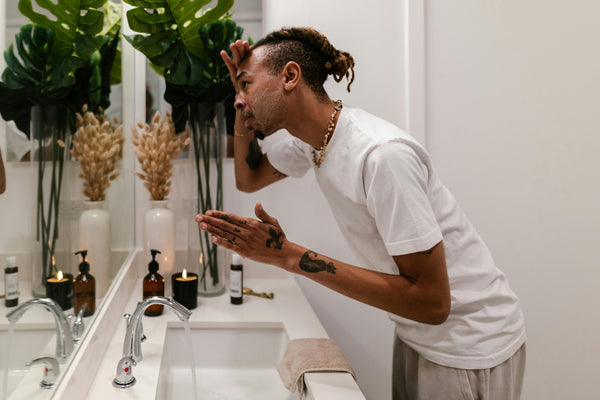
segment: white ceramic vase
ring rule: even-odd
[[[175,219],[173,211],[167,208],[167,200],[151,201],[151,208],[145,213],[143,225],[144,251],[144,257],[147,265],[152,259],[150,250],[154,249],[162,252],[156,256],[156,260],[159,264],[159,274],[165,278],[165,282],[169,282],[170,277],[174,270],[175,256]]]
[[[110,215],[108,211],[103,208],[104,201],[84,201],[85,210],[81,213],[78,223],[79,230],[78,241],[78,250],[87,250],[87,260],[90,265],[90,273],[95,277],[96,283],[96,297],[100,298],[104,296],[111,280],[111,238]]]

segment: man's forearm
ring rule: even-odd
[[[436,283],[425,277],[416,281],[402,275],[392,275],[366,269],[341,262],[302,247],[287,240],[284,246],[286,256],[282,258],[286,265],[278,265],[290,272],[302,275],[339,293],[361,302],[414,321],[431,324],[439,324],[444,322],[449,312],[450,304],[449,289],[446,282]],[[427,266],[427,268],[441,268],[445,271],[445,260],[442,266]],[[440,253],[443,261],[443,246]]]

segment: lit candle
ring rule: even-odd
[[[194,273],[189,273],[183,268],[183,272],[174,274],[172,276],[173,299],[189,309],[193,309],[197,307],[197,297],[198,275]]]
[[[49,277],[46,280],[46,296],[59,304],[63,310],[66,310],[72,308],[73,296],[73,276],[67,273],[63,274],[63,272],[59,270],[57,274]]]

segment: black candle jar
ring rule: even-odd
[[[63,310],[71,309],[73,305],[73,275],[67,273],[63,274],[60,270],[56,275],[50,276],[46,279],[46,297],[50,298],[60,305]]]
[[[172,275],[172,279],[173,299],[187,308],[191,310],[197,307],[197,297],[198,279],[198,275],[194,273],[189,273],[184,269],[183,273],[176,273]]]

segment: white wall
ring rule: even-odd
[[[600,147],[600,46],[599,3],[592,1],[528,0],[456,0],[427,2],[426,24],[427,64],[427,140],[429,149],[440,173],[490,247],[498,264],[507,274],[524,307],[528,334],[528,360],[524,399],[598,398],[595,380],[600,356],[600,296],[596,287],[600,277],[596,251],[600,230],[600,163],[597,158]]]

